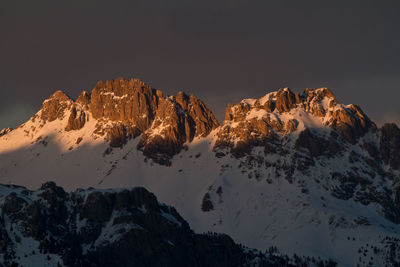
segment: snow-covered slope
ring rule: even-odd
[[[109,86],[99,83],[91,94],[86,92],[86,100],[75,101],[61,97],[65,104],[51,110],[45,106],[29,121],[0,138],[0,183],[21,185],[35,189],[46,181],[54,181],[68,190],[91,187],[104,188],[142,186],[155,193],[161,201],[174,206],[196,232],[210,231],[228,233],[235,241],[263,250],[274,245],[283,252],[316,257],[330,258],[342,265],[383,265],[398,261],[398,248],[389,245],[400,237],[400,205],[399,172],[400,130],[394,125],[386,125],[379,130],[357,106],[340,104],[328,89],[307,90],[299,95],[285,89],[270,93],[259,99],[246,99],[234,106],[228,107],[224,122],[219,127],[212,114],[201,101],[183,94],[167,98],[157,91],[149,91],[145,102],[150,108],[144,108],[132,99],[132,106],[141,107],[128,116],[127,104],[139,89]],[[113,100],[102,101],[94,100],[96,93]],[[53,120],[48,120],[49,114],[57,114]]]

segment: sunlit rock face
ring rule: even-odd
[[[305,129],[314,127],[327,128],[336,134],[346,141],[354,144],[362,136],[370,130],[376,131],[376,126],[363,112],[358,105],[343,105],[338,102],[331,91],[326,88],[314,89],[307,89],[301,94],[294,93],[289,89],[285,88],[268,94],[259,99],[246,99],[233,106],[231,105],[226,109],[225,120],[218,135],[216,147],[227,146],[231,146],[234,152],[240,155],[249,150],[249,146],[262,144],[266,141],[270,144],[275,142],[277,138],[287,136],[295,132],[300,132]]]
[[[66,111],[72,106],[73,102],[73,100],[63,92],[61,91],[57,91],[48,99],[43,102],[40,115],[40,119],[44,122],[51,122],[57,119],[63,119],[64,116]]]
[[[122,78],[114,80],[99,81],[90,93],[84,90],[75,102],[61,91],[57,91],[47,100],[43,104],[40,114],[40,118],[44,123],[53,121],[57,119],[63,119],[65,115],[70,114],[64,130],[69,131],[79,130],[83,128],[86,122],[92,118],[97,121],[96,128],[94,134],[104,137],[110,143],[110,147],[121,147],[130,139],[135,138],[141,135],[138,147],[146,156],[161,164],[169,165],[169,159],[180,151],[185,143],[189,143],[196,137],[205,137],[219,125],[211,111],[206,107],[204,103],[193,95],[189,96],[180,91],[176,96],[163,96],[162,91],[153,89],[138,79],[126,80]]]

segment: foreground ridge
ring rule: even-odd
[[[154,195],[143,188],[112,190],[78,190],[69,194],[51,182],[47,182],[38,191],[30,191],[22,187],[0,185],[0,208],[2,212],[0,219],[0,231],[1,241],[0,256],[1,262],[7,266],[29,265],[42,266],[179,266],[293,266],[303,265],[335,266],[334,262],[314,259],[291,258],[281,255],[273,247],[267,254],[235,244],[229,236],[216,234],[195,234],[174,208],[159,203]]]

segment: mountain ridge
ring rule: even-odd
[[[44,102],[44,108],[27,122],[16,129],[0,137],[0,183],[14,183],[37,189],[45,181],[51,180],[71,191],[81,187],[113,188],[118,187],[143,186],[154,192],[161,201],[175,206],[197,233],[209,231],[227,233],[236,241],[261,250],[273,245],[285,253],[312,256],[325,255],[342,265],[366,265],[372,256],[374,264],[381,265],[388,253],[396,256],[391,262],[398,262],[398,247],[390,253],[384,242],[400,236],[400,129],[393,123],[378,128],[357,105],[343,105],[338,102],[331,91],[325,88],[307,89],[298,95],[285,88],[257,99],[245,99],[237,104],[228,106],[225,120],[220,124],[200,100],[182,93],[169,97],[149,87],[142,88],[140,80],[119,80],[96,84],[93,93],[83,92],[74,103],[62,93],[56,93],[55,98]],[[378,247],[380,252],[375,255],[358,252],[364,250],[368,243]]]
[[[183,143],[189,142],[198,136],[206,136],[213,129],[219,125],[211,111],[207,109],[204,103],[193,95],[189,96],[182,92],[178,92],[177,96],[164,97],[160,90],[153,89],[138,79],[127,80],[120,78],[115,80],[99,81],[91,92],[83,91],[75,101],[61,91],[57,91],[48,99],[44,101],[41,110],[31,119],[35,120],[38,116],[43,122],[51,122],[57,119],[62,119],[65,113],[70,110],[68,121],[64,131],[81,130],[90,116],[98,121],[95,132],[100,136],[105,135],[106,140],[110,143],[110,147],[119,147],[125,144],[128,140],[141,135],[141,139],[138,148],[158,163],[169,164],[169,158],[181,150]],[[115,124],[105,128],[101,126],[110,122]],[[154,132],[164,136],[161,140]],[[157,146],[156,153],[154,146]]]
[[[220,124],[204,103],[193,95],[188,96],[182,90],[175,96],[163,96],[162,91],[154,89],[138,79],[129,79],[119,78],[114,80],[98,81],[91,92],[83,91],[75,101],[62,91],[57,91],[42,103],[42,108],[30,119],[34,121],[38,116],[44,123],[60,119],[70,110],[66,131],[72,131],[82,129],[91,116],[99,121],[96,126],[96,134],[104,137],[110,144],[110,148],[123,146],[128,140],[141,135],[141,139],[137,148],[154,161],[161,164],[169,164],[169,159],[180,151],[186,142],[190,142],[197,136],[205,137],[214,129],[222,125],[216,147],[237,145],[222,137],[227,130],[225,125],[230,121],[237,122],[243,119],[243,114],[251,110],[256,110],[250,119],[258,118],[258,125],[250,125],[251,133],[261,132],[261,140],[247,137],[241,140],[237,151],[246,150],[246,146],[259,143],[263,139],[274,137],[270,130],[276,133],[281,133],[285,131],[289,134],[297,129],[299,118],[286,121],[284,126],[280,118],[271,123],[269,116],[264,116],[260,124],[260,111],[274,115],[285,113],[299,107],[307,113],[325,120],[322,124],[336,129],[348,141],[354,144],[366,131],[378,129],[375,123],[371,121],[358,105],[343,105],[338,102],[332,92],[326,88],[312,89],[306,88],[302,94],[294,93],[288,88],[269,93],[259,99],[245,99],[234,105],[228,104],[224,121]],[[396,131],[396,125],[380,127],[384,131],[390,129],[386,134]],[[1,136],[12,130],[8,128],[2,130]],[[115,123],[112,127],[103,125],[111,122]],[[155,155],[160,151],[162,155]],[[169,118],[167,123],[164,118]]]

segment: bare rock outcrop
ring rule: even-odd
[[[57,119],[63,119],[65,113],[68,109],[73,103],[73,101],[71,98],[61,91],[57,91],[48,99],[43,102],[41,110],[40,118],[44,121],[48,121],[49,122],[53,121]]]
[[[109,143],[111,147],[122,147],[130,139],[142,136],[137,147],[148,157],[161,164],[169,164],[169,159],[181,150],[184,143],[190,142],[197,137],[206,137],[213,129],[220,126],[212,113],[201,100],[197,99],[193,94],[189,96],[180,91],[176,96],[164,96],[162,92],[151,87],[138,79],[127,80],[120,78],[114,80],[100,81],[96,84],[91,93],[84,90],[75,102],[59,90],[44,102],[41,110],[40,117],[44,122],[49,122],[59,119],[63,119],[65,115],[69,115],[65,131],[81,130],[90,118],[96,119],[97,123],[94,134],[104,137]]]
[[[76,103],[79,104],[87,109],[88,105],[89,105],[91,97],[90,93],[87,91],[83,91],[78,98],[77,97]]]
[[[109,121],[120,122],[115,130],[108,130],[113,145],[124,144],[126,138],[135,137],[142,134],[138,147],[147,156],[160,163],[166,164],[173,155],[179,152],[185,142],[191,142],[196,136],[205,136],[209,134],[211,130],[217,127],[218,123],[210,110],[208,110],[204,103],[193,95],[189,96],[182,92],[179,92],[176,97],[164,97],[161,91],[153,89],[138,79],[134,79],[126,80],[122,78],[105,82],[99,81],[94,88],[90,97],[90,111],[95,119]]]
[[[361,109],[358,105],[350,105],[345,108],[336,110],[330,113],[332,117],[329,122],[329,125],[333,127],[339,131],[346,140],[354,144],[358,139],[360,137],[364,135],[367,131],[371,129],[375,130],[376,126],[367,116]]]
[[[280,112],[286,112],[290,110],[290,109],[294,107],[300,102],[298,94],[294,94],[294,93],[287,89],[281,89],[277,91],[275,104],[275,108]]]
[[[12,131],[14,129],[10,128],[5,128],[1,130],[0,133],[0,137],[5,135]]]
[[[86,120],[86,115],[82,108],[81,110],[75,106],[74,105],[71,109],[70,115],[68,121],[68,123],[65,129],[66,131],[77,130],[78,130],[84,127]]]
[[[208,135],[214,128],[218,127],[218,123],[210,110],[208,110],[203,102],[192,95],[190,97],[180,91],[176,97],[172,97],[165,99],[161,98],[152,125],[148,130],[144,132],[138,145],[138,148],[143,151],[144,155],[152,158],[157,162],[164,164],[169,164],[169,159],[181,150],[185,142],[190,142],[196,137],[203,137]]]
[[[348,142],[354,144],[364,135],[370,130],[375,131],[377,127],[357,105],[343,105],[339,103],[331,91],[326,88],[314,89],[306,88],[302,94],[293,93],[290,89],[286,88],[268,94],[260,99],[246,99],[235,105],[229,105],[226,111],[224,123],[217,134],[217,140],[215,144],[215,150],[224,147],[230,147],[234,151],[238,149],[243,152],[250,151],[253,146],[264,145],[266,141],[271,144],[271,140],[276,140],[311,127],[327,128],[330,131],[335,131],[344,142]],[[314,142],[307,132],[302,135],[298,135],[300,139],[299,144],[310,144],[306,145],[314,155],[319,153],[326,144],[318,148],[313,145],[310,145]],[[337,143],[329,134],[325,141],[330,146]],[[315,123],[321,125],[316,127]],[[244,153],[235,154],[240,155],[244,155]]]
[[[214,150],[229,148],[235,156],[240,157],[249,153],[254,146],[264,146],[266,151],[276,151],[284,137],[293,135],[299,138],[296,147],[305,148],[314,154],[320,154],[327,147],[333,147],[337,144],[345,142],[354,144],[369,131],[376,132],[376,126],[357,105],[344,105],[339,103],[331,91],[326,88],[313,89],[307,88],[302,94],[294,93],[287,88],[270,93],[259,99],[246,99],[235,105],[229,105],[226,111],[224,124],[220,127],[214,116],[204,103],[193,95],[189,95],[179,91],[176,96],[166,96],[160,91],[152,88],[139,79],[128,79],[119,78],[114,80],[100,81],[96,84],[91,92],[83,91],[75,102],[59,90],[43,103],[40,118],[45,122],[64,118],[67,113],[69,117],[65,126],[66,131],[81,130],[92,117],[96,122],[94,134],[103,138],[109,142],[111,147],[121,147],[127,143],[129,139],[140,137],[137,147],[147,157],[158,163],[169,165],[172,157],[181,151],[185,143],[191,143],[195,137],[205,137],[214,129],[219,128],[216,135]],[[316,136],[325,143],[316,149],[313,143],[314,134],[300,133],[310,127],[325,129],[322,136]],[[387,127],[380,131],[383,139],[381,147],[390,147],[393,140],[388,137]],[[387,154],[392,152],[382,152],[382,159],[397,167],[394,156],[389,160]]]
[[[126,80],[121,78],[104,82],[100,80],[93,89],[90,98],[90,110],[94,119],[103,119],[109,121],[120,121],[125,124],[132,124],[139,128],[142,132],[149,128],[157,109],[159,98],[154,89],[137,79]]]

